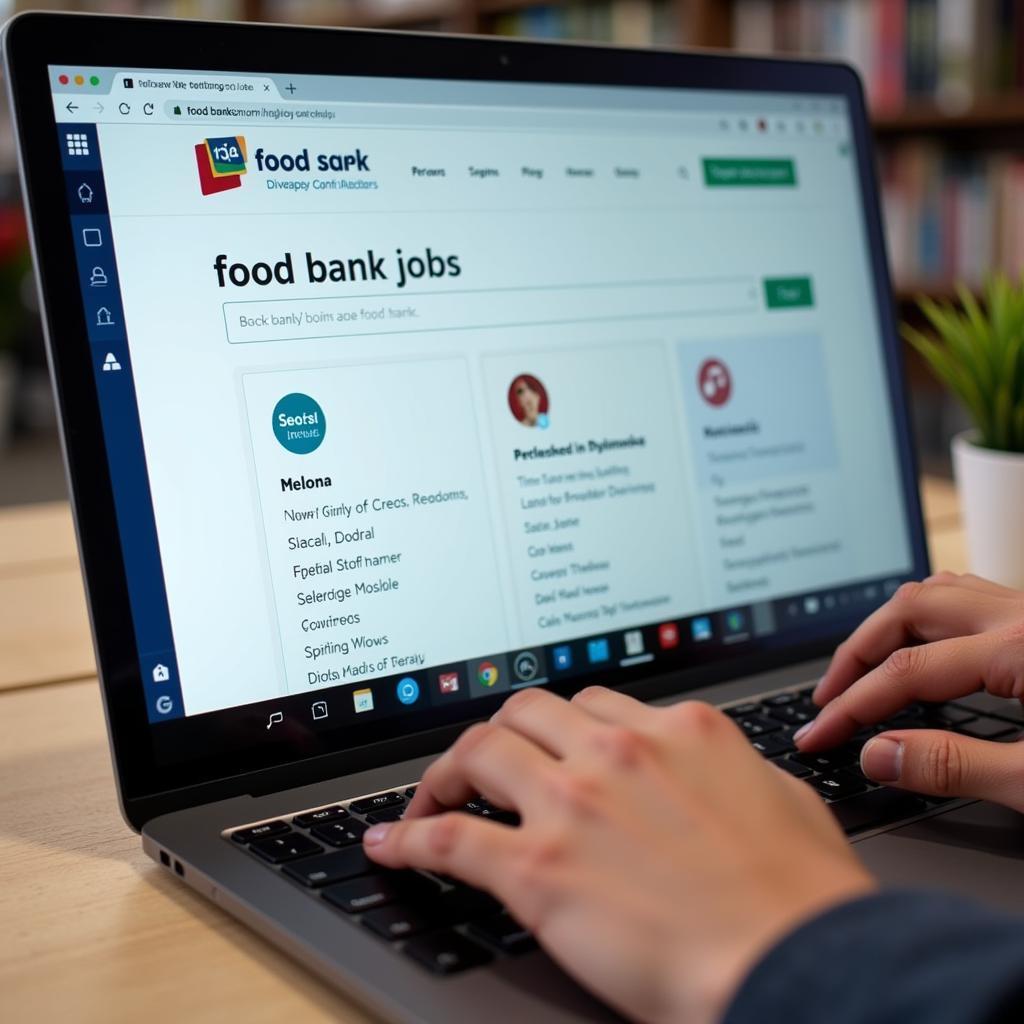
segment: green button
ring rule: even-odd
[[[791,278],[776,278],[764,279],[764,285],[766,305],[769,309],[801,307],[812,307],[814,304],[811,277],[793,277]]]
[[[794,161],[790,159],[748,159],[726,158],[703,158],[703,165],[705,184],[709,187],[795,187],[797,183]]]

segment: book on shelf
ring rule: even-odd
[[[629,46],[672,45],[677,41],[674,3],[669,0],[584,0],[572,3],[540,5],[497,14],[490,25],[491,31],[500,35],[532,38],[608,42]]]
[[[908,102],[933,102],[950,111],[964,110],[980,98],[1007,93],[1024,86],[1024,0],[735,0],[732,38],[737,49],[756,52],[791,52],[842,59],[854,65],[861,74],[872,108],[881,112],[895,111]]]
[[[991,269],[1000,269],[1015,277],[1024,272],[1024,157],[1007,154],[964,154],[944,152],[929,142],[908,142],[883,155],[880,168],[887,243],[895,287],[902,291],[947,291],[952,282],[961,281],[976,289]]]

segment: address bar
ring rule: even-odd
[[[232,344],[318,339],[383,334],[535,326],[619,320],[625,321],[753,312],[759,309],[759,294],[753,277],[725,277],[706,279],[521,288],[404,293],[400,290],[355,296],[333,296],[223,303],[227,341]]]

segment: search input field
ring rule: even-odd
[[[223,303],[227,341],[232,344],[302,340],[378,334],[531,326],[598,321],[664,319],[684,316],[745,313],[761,309],[756,279],[740,276],[697,280],[678,280],[623,284],[608,283],[568,286],[409,293],[399,291],[353,296],[333,296]]]

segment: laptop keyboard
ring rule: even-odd
[[[393,871],[381,869],[366,857],[360,840],[370,824],[399,820],[416,789],[412,786],[345,801],[226,831],[225,837],[312,896],[323,901],[356,926],[363,928],[434,974],[449,975],[489,963],[497,957],[515,957],[537,948],[535,941],[490,895],[453,879],[411,870]],[[858,765],[861,746],[872,736],[886,729],[943,728],[978,738],[1012,742],[1022,735],[1019,721],[983,713],[955,703],[911,706],[884,724],[862,730],[845,745],[816,755],[797,752],[791,738],[797,729],[816,714],[809,687],[723,708],[759,752],[779,768],[808,783],[822,796],[848,835],[915,817],[946,801],[885,788],[865,778]],[[510,825],[518,825],[518,817],[479,798],[469,802],[462,810]]]

